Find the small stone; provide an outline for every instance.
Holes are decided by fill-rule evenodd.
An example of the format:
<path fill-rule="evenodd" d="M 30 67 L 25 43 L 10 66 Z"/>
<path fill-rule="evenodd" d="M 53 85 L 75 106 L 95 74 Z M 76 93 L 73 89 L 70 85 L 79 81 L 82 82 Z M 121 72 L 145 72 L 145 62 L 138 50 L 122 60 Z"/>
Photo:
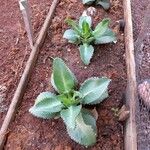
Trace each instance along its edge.
<path fill-rule="evenodd" d="M 126 119 L 128 119 L 130 113 L 128 109 L 124 104 L 119 111 L 118 113 L 119 119 L 117 120 L 122 121 L 126 121 Z"/>
<path fill-rule="evenodd" d="M 41 88 L 44 88 L 44 84 L 42 82 L 40 85 Z"/>
<path fill-rule="evenodd" d="M 150 108 L 150 79 L 148 80 L 143 81 L 140 85 L 139 83 L 138 89 L 139 95 L 142 100 L 147 107 Z"/>
<path fill-rule="evenodd" d="M 54 126 L 55 124 L 55 122 L 52 122 L 51 126 Z"/>
<path fill-rule="evenodd" d="M 96 10 L 94 7 L 90 7 L 86 10 L 87 14 L 87 15 L 91 16 L 95 16 L 97 11 Z"/>
<path fill-rule="evenodd" d="M 64 150 L 71 150 L 73 149 L 69 146 L 65 146 Z"/>
<path fill-rule="evenodd" d="M 72 49 L 67 49 L 68 52 L 72 51 L 70 50 Z"/>
<path fill-rule="evenodd" d="M 87 10 L 83 11 L 82 16 L 91 16 L 91 17 L 96 15 L 96 9 L 93 7 L 89 7 Z"/>
<path fill-rule="evenodd" d="M 59 146 L 56 146 L 54 150 L 62 150 L 63 149 L 61 145 L 57 145 Z"/>
<path fill-rule="evenodd" d="M 93 107 L 95 108 L 91 110 L 91 112 L 93 115 L 95 119 L 96 120 L 97 120 L 99 115 L 98 114 L 97 109 L 96 111 L 96 107 Z"/>

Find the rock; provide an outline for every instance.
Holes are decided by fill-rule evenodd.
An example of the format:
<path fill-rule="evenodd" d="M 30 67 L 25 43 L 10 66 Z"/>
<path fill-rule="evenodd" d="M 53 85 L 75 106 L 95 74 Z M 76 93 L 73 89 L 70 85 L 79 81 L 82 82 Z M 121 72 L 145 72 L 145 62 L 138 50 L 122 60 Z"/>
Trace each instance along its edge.
<path fill-rule="evenodd" d="M 62 150 L 63 149 L 61 145 L 57 145 L 59 146 L 56 146 L 54 150 Z"/>
<path fill-rule="evenodd" d="M 118 113 L 119 119 L 117 120 L 122 121 L 126 121 L 126 120 L 129 116 L 130 113 L 128 109 L 124 104 L 119 111 Z"/>
<path fill-rule="evenodd" d="M 91 112 L 93 115 L 96 121 L 98 118 L 98 113 L 96 109 L 96 107 L 93 107 L 95 108 L 91 110 Z"/>
<path fill-rule="evenodd" d="M 86 10 L 87 14 L 87 15 L 91 16 L 95 16 L 96 14 L 96 9 L 94 7 L 90 7 Z"/>
<path fill-rule="evenodd" d="M 96 15 L 96 9 L 93 7 L 89 7 L 88 9 L 83 12 L 82 16 L 91 16 L 91 17 Z"/>
<path fill-rule="evenodd" d="M 150 109 L 150 80 L 146 80 L 144 81 L 140 84 L 138 85 L 138 89 L 139 95 L 142 100 L 146 106 Z"/>
<path fill-rule="evenodd" d="M 73 149 L 69 146 L 65 146 L 64 150 L 71 150 Z"/>

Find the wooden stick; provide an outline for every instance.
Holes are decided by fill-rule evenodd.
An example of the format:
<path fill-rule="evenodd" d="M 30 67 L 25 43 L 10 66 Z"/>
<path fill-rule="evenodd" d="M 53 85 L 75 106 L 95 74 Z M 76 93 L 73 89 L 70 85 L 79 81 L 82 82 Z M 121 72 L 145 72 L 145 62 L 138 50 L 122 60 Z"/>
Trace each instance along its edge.
<path fill-rule="evenodd" d="M 18 86 L 15 92 L 14 96 L 10 105 L 7 113 L 1 128 L 0 133 L 0 150 L 4 149 L 3 148 L 9 126 L 15 115 L 15 112 L 20 101 L 23 95 L 27 84 L 32 70 L 34 66 L 36 60 L 39 52 L 39 50 L 43 43 L 47 32 L 47 30 L 49 26 L 56 7 L 59 0 L 53 0 L 53 2 L 50 8 L 49 12 L 43 25 L 41 29 L 40 33 L 32 50 L 30 56 L 28 60 L 24 71 L 21 78 Z"/>
<path fill-rule="evenodd" d="M 29 12 L 29 8 L 27 0 L 21 0 L 19 1 L 20 9 L 22 12 L 24 20 L 25 26 L 27 33 L 29 41 L 29 43 L 32 50 L 33 44 L 33 35 L 31 23 L 31 18 Z"/>
<path fill-rule="evenodd" d="M 124 142 L 125 150 L 137 150 L 137 139 L 136 126 L 136 122 L 135 118 L 136 114 L 136 109 L 137 91 L 136 74 L 136 70 L 134 54 L 134 47 L 133 34 L 132 21 L 131 8 L 131 4 L 130 0 L 124 0 L 124 10 L 125 28 L 125 42 L 126 56 L 127 74 L 127 79 L 128 81 L 127 86 L 126 99 L 126 103 L 128 107 L 129 105 L 130 115 L 130 116 L 126 123 L 125 128 L 125 137 Z"/>

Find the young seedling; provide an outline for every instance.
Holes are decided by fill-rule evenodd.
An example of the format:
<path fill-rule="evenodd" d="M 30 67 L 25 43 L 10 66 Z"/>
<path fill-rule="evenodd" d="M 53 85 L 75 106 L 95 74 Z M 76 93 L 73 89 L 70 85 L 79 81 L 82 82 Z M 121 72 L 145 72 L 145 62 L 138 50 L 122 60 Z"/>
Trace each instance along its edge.
<path fill-rule="evenodd" d="M 72 139 L 78 143 L 87 147 L 95 144 L 97 135 L 96 120 L 89 110 L 83 108 L 84 105 L 88 105 L 97 104 L 101 102 L 106 98 L 108 97 L 108 86 L 111 80 L 105 77 L 99 78 L 96 77 L 87 79 L 84 83 L 82 83 L 78 91 L 76 90 L 77 80 L 74 75 L 71 71 L 65 64 L 62 59 L 58 58 L 55 58 L 53 62 L 53 70 L 51 78 L 51 83 L 56 91 L 59 93 L 55 94 L 50 92 L 44 92 L 40 94 L 39 95 L 36 100 L 34 106 L 30 108 L 29 112 L 35 116 L 41 118 L 48 119 L 56 117 L 61 117 L 65 123 L 66 127 L 68 133 L 71 138 Z"/>
<path fill-rule="evenodd" d="M 97 5 L 101 5 L 105 10 L 108 10 L 110 7 L 110 0 L 82 0 L 82 3 L 88 5 L 90 5 L 94 3 Z"/>
<path fill-rule="evenodd" d="M 79 48 L 81 59 L 85 65 L 87 65 L 89 64 L 94 52 L 94 47 L 91 45 L 96 44 L 104 44 L 117 41 L 116 40 L 116 37 L 114 32 L 109 28 L 109 24 L 110 20 L 108 19 L 104 19 L 96 26 L 94 30 L 92 30 L 92 20 L 90 16 L 81 16 L 79 20 L 79 23 L 77 23 L 73 20 L 68 18 L 69 19 L 66 19 L 67 24 L 71 26 L 72 29 L 70 29 L 66 30 L 63 36 L 66 39 L 71 43 L 73 43 L 79 45 Z"/>

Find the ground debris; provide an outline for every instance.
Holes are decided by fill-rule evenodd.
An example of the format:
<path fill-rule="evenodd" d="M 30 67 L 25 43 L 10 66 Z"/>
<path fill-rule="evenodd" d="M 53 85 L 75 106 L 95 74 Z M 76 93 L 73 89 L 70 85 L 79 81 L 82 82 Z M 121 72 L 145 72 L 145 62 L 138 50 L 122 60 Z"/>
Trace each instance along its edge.
<path fill-rule="evenodd" d="M 6 95 L 7 87 L 2 85 L 0 85 L 0 112 L 4 112 L 6 109 L 6 107 L 3 103 L 6 97 Z"/>
<path fill-rule="evenodd" d="M 128 109 L 124 104 L 119 111 L 118 113 L 119 119 L 117 120 L 122 121 L 126 121 L 126 120 L 129 116 L 130 113 Z"/>
<path fill-rule="evenodd" d="M 150 107 L 150 80 L 147 80 L 143 81 L 140 85 L 139 83 L 138 89 L 139 95 L 144 103 L 149 109 Z"/>

